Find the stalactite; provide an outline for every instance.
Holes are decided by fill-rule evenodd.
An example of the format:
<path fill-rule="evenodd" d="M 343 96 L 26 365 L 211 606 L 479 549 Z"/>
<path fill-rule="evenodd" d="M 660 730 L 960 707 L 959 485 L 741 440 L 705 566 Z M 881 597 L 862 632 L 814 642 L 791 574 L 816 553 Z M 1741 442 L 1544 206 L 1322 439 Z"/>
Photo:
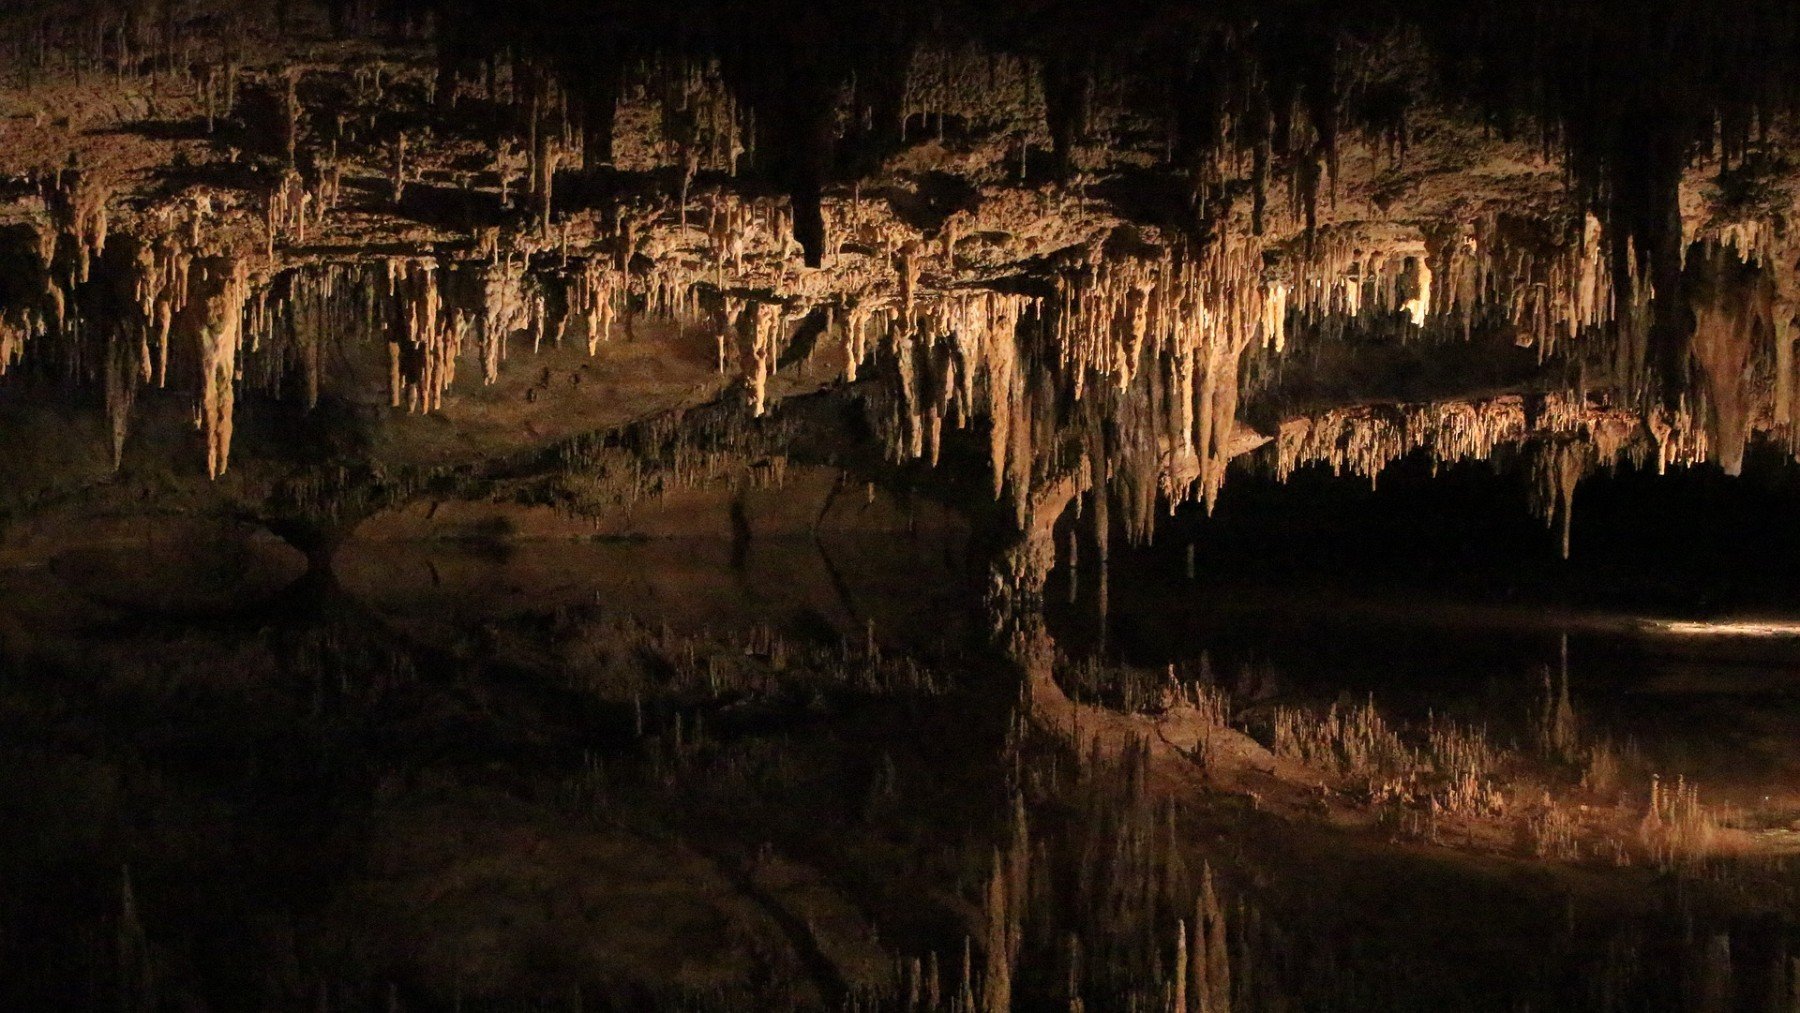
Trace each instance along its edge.
<path fill-rule="evenodd" d="M 1101 257 L 1087 274 L 1060 281 L 1056 341 L 1065 369 L 1073 375 L 1074 395 L 1081 398 L 1088 374 L 1110 378 L 1119 392 L 1130 390 L 1142 370 L 1149 369 L 1150 399 L 1161 406 L 1161 419 L 1139 427 L 1142 440 L 1150 441 L 1139 458 L 1150 463 L 1172 501 L 1195 497 L 1211 508 L 1223 483 L 1226 466 L 1232 458 L 1243 354 L 1252 346 L 1284 343 L 1288 288 L 1264 277 L 1261 247 L 1244 243 L 1179 256 L 1168 250 L 1151 259 Z"/>
<path fill-rule="evenodd" d="M 1726 474 L 1739 475 L 1752 420 L 1754 390 L 1751 381 L 1752 350 L 1758 336 L 1765 334 L 1774 345 L 1774 292 L 1765 275 L 1756 265 L 1746 264 L 1731 247 L 1708 246 L 1699 257 L 1690 256 L 1691 302 L 1695 318 L 1690 348 L 1705 393 L 1705 417 L 1712 450 Z"/>
<path fill-rule="evenodd" d="M 141 375 L 147 381 L 153 380 L 158 388 L 166 387 L 171 333 L 174 320 L 187 305 L 193 256 L 188 247 L 170 236 L 166 235 L 152 243 L 139 245 L 136 252 L 134 270 L 134 293 L 141 317 L 140 362 Z"/>
<path fill-rule="evenodd" d="M 76 256 L 75 282 L 84 283 L 89 280 L 92 260 L 104 252 L 108 236 L 109 222 L 107 205 L 112 191 L 111 184 L 94 172 L 71 168 L 56 172 L 44 188 L 44 201 L 57 231 L 73 245 Z"/>
<path fill-rule="evenodd" d="M 861 365 L 868 356 L 870 347 L 869 332 L 870 323 L 874 315 L 873 308 L 864 299 L 853 299 L 843 313 L 843 329 L 845 344 L 845 380 L 849 383 L 856 383 Z"/>
<path fill-rule="evenodd" d="M 238 358 L 244 331 L 244 312 L 249 296 L 248 268 L 242 258 L 221 256 L 195 260 L 192 269 L 190 312 L 197 313 L 194 329 L 201 372 L 201 394 L 197 412 L 199 425 L 207 445 L 207 469 L 209 477 L 216 478 L 228 467 L 233 428 L 236 377 L 239 369 Z"/>
<path fill-rule="evenodd" d="M 1573 501 L 1578 482 L 1595 466 L 1596 453 L 1592 445 L 1580 439 L 1552 439 L 1540 443 L 1531 459 L 1532 510 L 1549 526 L 1559 529 L 1561 557 L 1566 560 L 1570 557 Z"/>
<path fill-rule="evenodd" d="M 554 205 L 553 194 L 557 168 L 563 156 L 560 140 L 549 124 L 540 120 L 535 127 L 531 178 L 533 198 L 535 202 L 534 213 L 539 237 L 548 237 L 551 229 L 551 218 Z"/>

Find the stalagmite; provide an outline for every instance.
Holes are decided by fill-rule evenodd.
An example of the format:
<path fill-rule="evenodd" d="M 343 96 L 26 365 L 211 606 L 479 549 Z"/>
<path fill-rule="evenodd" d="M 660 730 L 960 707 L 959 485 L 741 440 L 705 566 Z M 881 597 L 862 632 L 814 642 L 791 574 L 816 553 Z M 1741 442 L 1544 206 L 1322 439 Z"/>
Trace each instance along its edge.
<path fill-rule="evenodd" d="M 1008 910 L 1010 885 L 1006 865 L 1000 853 L 996 850 L 990 875 L 986 903 L 985 967 L 981 994 L 982 1010 L 986 1013 L 1010 1013 L 1012 1008 L 1011 947 Z"/>
<path fill-rule="evenodd" d="M 1187 923 L 1184 919 L 1178 921 L 1177 926 L 1174 966 L 1174 992 L 1171 1006 L 1173 1013 L 1189 1013 L 1191 1007 L 1188 1000 L 1188 984 L 1190 973 L 1187 939 Z"/>
<path fill-rule="evenodd" d="M 285 165 L 290 168 L 297 165 L 297 154 L 300 135 L 300 122 L 303 110 L 297 92 L 299 74 L 297 70 L 291 70 L 282 75 L 282 125 L 281 142 Z"/>
<path fill-rule="evenodd" d="M 1200 894 L 1196 901 L 1194 920 L 1192 925 L 1193 943 L 1189 950 L 1191 965 L 1190 977 L 1193 983 L 1193 1013 L 1230 1013 L 1232 1006 L 1230 955 L 1224 913 L 1219 903 L 1211 867 L 1207 866 L 1202 873 Z"/>

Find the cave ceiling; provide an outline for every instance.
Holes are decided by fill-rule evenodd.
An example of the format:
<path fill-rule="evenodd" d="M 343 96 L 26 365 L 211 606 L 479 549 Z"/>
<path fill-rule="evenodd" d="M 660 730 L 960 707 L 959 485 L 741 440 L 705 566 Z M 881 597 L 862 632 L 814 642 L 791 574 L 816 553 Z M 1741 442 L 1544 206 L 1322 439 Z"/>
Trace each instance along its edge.
<path fill-rule="evenodd" d="M 867 426 L 847 439 L 884 466 L 937 466 L 958 440 L 986 470 L 971 479 L 1025 530 L 1063 485 L 1107 490 L 1128 535 L 1149 538 L 1159 510 L 1214 503 L 1235 461 L 1285 476 L 1312 464 L 1372 479 L 1399 456 L 1506 460 L 1530 478 L 1540 513 L 1565 527 L 1575 484 L 1597 467 L 1743 467 L 1747 447 L 1797 448 L 1794 331 L 1800 253 L 1793 114 L 1800 89 L 1800 13 L 1789 3 L 1612 2 L 1054 3 L 551 2 L 111 3 L 9 3 L 0 26 L 0 407 L 10 438 L 7 514 L 82 497 L 175 510 L 220 510 L 320 529 L 459 477 L 511 481 L 576 511 L 596 497 L 640 495 L 646 477 L 606 466 L 608 446 L 708 434 L 708 450 L 666 454 L 669 472 L 704 470 L 728 451 L 760 463 L 804 444 L 783 404 L 812 396 L 853 397 Z"/>

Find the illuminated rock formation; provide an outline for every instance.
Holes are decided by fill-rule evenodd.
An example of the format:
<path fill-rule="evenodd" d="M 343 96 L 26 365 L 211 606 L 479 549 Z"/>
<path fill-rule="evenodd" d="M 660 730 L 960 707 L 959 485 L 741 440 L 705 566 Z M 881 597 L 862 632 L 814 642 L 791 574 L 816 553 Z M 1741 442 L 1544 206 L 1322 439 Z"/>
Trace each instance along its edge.
<path fill-rule="evenodd" d="M 191 328 L 198 347 L 201 380 L 197 419 L 205 439 L 207 475 L 215 478 L 228 467 L 232 440 L 236 385 L 243 339 L 244 308 L 249 298 L 247 270 L 243 261 L 232 257 L 210 257 L 196 261 L 191 267 L 189 280 Z"/>
<path fill-rule="evenodd" d="M 1795 256 L 1788 235 L 1800 183 L 1761 153 L 1786 143 L 1779 128 L 1753 140 L 1735 126 L 1671 169 L 1572 99 L 1520 107 L 1432 74 L 1441 26 L 1390 35 L 1246 38 L 1243 26 L 1169 10 L 1158 28 L 1196 41 L 1191 52 L 1108 38 L 1135 60 L 1076 59 L 1044 41 L 915 36 L 894 22 L 898 50 L 833 14 L 810 27 L 767 25 L 769 52 L 821 52 L 806 81 L 776 81 L 702 17 L 689 37 L 597 37 L 607 29 L 569 25 L 569 44 L 470 21 L 478 2 L 443 20 L 435 46 L 389 52 L 349 37 L 336 57 L 288 58 L 278 24 L 258 27 L 267 59 L 194 35 L 161 77 L 124 67 L 110 87 L 23 75 L 5 93 L 38 112 L 7 121 L 5 170 L 32 184 L 5 193 L 8 253 L 23 271 L 0 295 L 0 370 L 39 360 L 102 387 L 116 433 L 133 415 L 113 349 L 123 340 L 137 377 L 157 389 L 195 387 L 210 475 L 227 466 L 236 400 L 246 391 L 318 403 L 348 355 L 327 353 L 337 340 L 386 346 L 388 405 L 415 414 L 442 413 L 466 382 L 497 388 L 524 357 L 633 341 L 641 324 L 710 337 L 715 367 L 738 378 L 754 416 L 769 413 L 786 391 L 835 381 L 882 387 L 880 430 L 894 459 L 942 460 L 947 434 L 972 429 L 986 442 L 992 488 L 1025 524 L 1034 488 L 1079 451 L 1136 538 L 1149 538 L 1159 509 L 1218 502 L 1231 462 L 1269 438 L 1278 476 L 1312 461 L 1373 479 L 1389 460 L 1420 449 L 1445 462 L 1571 439 L 1592 448 L 1595 465 L 1717 463 L 1734 474 L 1758 433 L 1794 445 Z M 1506 342 L 1531 349 L 1540 371 L 1521 387 L 1401 407 L 1355 396 L 1336 406 L 1280 404 L 1278 377 L 1333 356 L 1355 358 L 1388 334 L 1410 344 Z M 120 124 L 192 114 L 208 128 L 202 138 L 137 136 Z M 1534 126 L 1514 141 L 1466 115 L 1468 101 Z M 43 113 L 55 97 L 79 96 L 83 128 Z M 580 82 L 581 53 L 606 55 L 606 83 Z M 1322 76 L 1298 79 L 1269 55 L 1283 46 Z M 1685 69 L 1683 78 L 1720 111 L 1734 102 Z M 179 371 L 184 338 L 199 350 L 196 380 Z M 139 105 L 97 100 L 130 79 Z M 1698 45 L 1733 54 L 1736 41 L 1703 32 Z M 1483 49 L 1498 81 L 1517 69 Z M 1606 29 L 1571 20 L 1576 37 Z M 124 314 L 104 290 L 127 292 Z"/>

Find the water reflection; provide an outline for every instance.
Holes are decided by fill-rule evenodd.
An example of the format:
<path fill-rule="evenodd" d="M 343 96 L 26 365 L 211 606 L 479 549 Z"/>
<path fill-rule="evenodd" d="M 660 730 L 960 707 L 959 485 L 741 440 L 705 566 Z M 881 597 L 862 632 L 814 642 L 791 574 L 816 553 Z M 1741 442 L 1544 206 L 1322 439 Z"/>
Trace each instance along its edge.
<path fill-rule="evenodd" d="M 1781 638 L 1682 637 L 1624 622 L 1549 625 L 1445 607 L 1409 624 L 1385 608 L 1308 610 L 1292 596 L 1224 584 L 1182 592 L 1115 574 L 1109 650 L 1081 651 L 1079 607 L 1054 619 L 1066 652 L 1055 677 L 1088 722 L 1082 735 L 1033 723 L 1014 659 L 989 645 L 960 534 L 755 533 L 749 538 L 535 539 L 514 528 L 456 542 L 352 538 L 331 573 L 281 586 L 282 551 L 241 532 L 208 557 L 90 546 L 7 572 L 0 838 L 4 967 L 35 967 L 32 978 L 0 977 L 14 1008 L 279 1008 L 1090 1009 L 1788 1009 L 1796 986 L 1795 881 L 1772 843 L 1753 856 L 1684 858 L 1698 834 L 1777 839 L 1799 815 L 1789 642 Z M 1233 782 L 1196 739 L 1101 750 L 1102 715 L 1152 718 L 1205 699 L 1205 718 L 1276 773 Z M 1459 770 L 1490 777 L 1504 801 L 1448 793 Z M 1589 843 L 1603 810 L 1627 828 L 1615 853 Z M 145 610 L 160 581 L 194 597 L 186 609 Z M 1388 749 L 1357 754 L 1383 777 L 1357 779 L 1349 741 Z M 1562 809 L 1511 786 L 1529 774 Z"/>

